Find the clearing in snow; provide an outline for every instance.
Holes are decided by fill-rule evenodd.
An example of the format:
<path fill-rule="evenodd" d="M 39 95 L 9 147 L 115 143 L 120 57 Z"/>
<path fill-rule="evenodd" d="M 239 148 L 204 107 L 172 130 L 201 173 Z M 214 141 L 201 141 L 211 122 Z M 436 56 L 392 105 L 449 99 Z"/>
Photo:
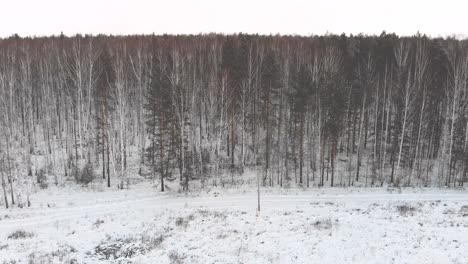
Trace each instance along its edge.
<path fill-rule="evenodd" d="M 256 212 L 256 190 L 213 189 L 209 191 L 187 194 L 166 194 L 158 193 L 146 184 L 139 184 L 128 190 L 96 192 L 56 189 L 51 189 L 34 194 L 32 207 L 25 209 L 0 209 L 0 263 L 465 263 L 468 259 L 468 193 L 463 190 L 425 189 L 310 189 L 262 189 L 262 212 Z"/>

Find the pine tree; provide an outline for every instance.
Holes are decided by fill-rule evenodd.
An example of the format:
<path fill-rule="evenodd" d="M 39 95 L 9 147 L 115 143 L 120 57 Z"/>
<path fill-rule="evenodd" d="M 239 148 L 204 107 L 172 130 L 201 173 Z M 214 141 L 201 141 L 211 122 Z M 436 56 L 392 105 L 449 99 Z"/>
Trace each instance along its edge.
<path fill-rule="evenodd" d="M 113 68 L 112 67 L 112 58 L 107 47 L 105 47 L 98 58 L 97 74 L 97 82 L 95 92 L 95 101 L 96 109 L 95 116 L 97 127 L 96 139 L 98 151 L 101 153 L 102 161 L 102 176 L 104 180 L 106 177 L 106 164 L 107 166 L 107 184 L 110 188 L 110 138 L 110 121 L 112 109 L 111 98 L 110 94 L 115 77 Z M 107 158 L 107 164 L 105 163 Z"/>
<path fill-rule="evenodd" d="M 272 142 L 273 131 L 276 121 L 275 110 L 277 103 L 278 92 L 280 83 L 279 79 L 280 71 L 278 63 L 274 55 L 273 51 L 266 51 L 265 57 L 262 63 L 261 88 L 261 98 L 263 105 L 263 123 L 265 131 L 265 140 L 264 163 L 265 169 L 263 177 L 263 182 L 264 186 L 268 177 L 269 177 L 269 184 L 272 185 L 273 183 L 271 172 L 271 164 Z"/>
<path fill-rule="evenodd" d="M 170 89 L 170 81 L 167 68 L 167 60 L 160 54 L 153 57 L 153 70 L 151 76 L 151 83 L 148 89 L 147 98 L 147 102 L 144 106 L 147 112 L 146 124 L 148 129 L 150 144 L 146 149 L 148 158 L 154 172 L 159 171 L 161 187 L 161 191 L 165 192 L 164 179 L 168 174 L 171 169 L 171 150 L 172 137 L 171 137 L 173 118 L 172 105 L 172 97 Z"/>
<path fill-rule="evenodd" d="M 291 90 L 288 95 L 291 102 L 291 109 L 293 121 L 296 127 L 297 123 L 299 126 L 294 137 L 299 137 L 298 143 L 299 159 L 299 184 L 303 184 L 304 151 L 304 138 L 306 117 L 307 111 L 307 107 L 309 103 L 309 99 L 312 94 L 312 81 L 309 74 L 306 65 L 299 63 L 294 67 L 291 76 Z"/>

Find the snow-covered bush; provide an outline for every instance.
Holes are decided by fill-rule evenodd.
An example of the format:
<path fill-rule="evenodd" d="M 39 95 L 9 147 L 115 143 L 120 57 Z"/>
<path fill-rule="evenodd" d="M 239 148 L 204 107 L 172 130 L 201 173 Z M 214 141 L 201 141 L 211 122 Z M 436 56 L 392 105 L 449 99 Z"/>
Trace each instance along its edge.
<path fill-rule="evenodd" d="M 464 217 L 468 216 L 468 205 L 463 205 L 465 206 L 462 206 L 459 212 L 459 214 L 463 217 Z"/>
<path fill-rule="evenodd" d="M 81 172 L 81 177 L 79 182 L 83 184 L 88 184 L 94 180 L 95 176 L 94 169 L 91 163 L 87 162 L 85 166 Z"/>
<path fill-rule="evenodd" d="M 64 245 L 60 245 L 56 250 L 49 252 L 35 252 L 31 253 L 28 257 L 28 263 L 35 264 L 63 263 L 75 264 L 79 263 L 73 255 L 78 251 L 70 245 Z"/>
<path fill-rule="evenodd" d="M 8 236 L 8 239 L 12 239 L 14 240 L 21 239 L 30 238 L 34 236 L 34 233 L 28 232 L 24 230 L 18 230 L 12 233 Z"/>
<path fill-rule="evenodd" d="M 80 169 L 76 166 L 72 165 L 71 170 L 69 176 L 70 174 L 70 177 L 74 178 L 78 183 L 81 177 L 81 174 Z"/>
<path fill-rule="evenodd" d="M 317 229 L 323 230 L 324 229 L 331 229 L 332 227 L 332 222 L 330 218 L 325 218 L 327 219 L 320 219 L 313 222 L 313 226 Z"/>
<path fill-rule="evenodd" d="M 177 264 L 181 264 L 184 263 L 185 256 L 184 255 L 179 253 L 175 250 L 172 250 L 169 254 L 169 258 L 171 263 Z"/>
<path fill-rule="evenodd" d="M 95 178 L 94 168 L 93 168 L 92 164 L 88 162 L 81 171 L 77 166 L 73 166 L 70 174 L 77 182 L 78 183 L 86 185 L 93 181 Z"/>
<path fill-rule="evenodd" d="M 181 226 L 185 228 L 187 228 L 187 227 L 189 223 L 189 222 L 194 220 L 194 215 L 190 214 L 192 215 L 190 215 L 186 217 L 177 217 L 176 220 L 175 224 L 180 227 Z"/>
<path fill-rule="evenodd" d="M 414 214 L 417 210 L 418 209 L 414 206 L 409 204 L 400 204 L 402 205 L 397 205 L 396 208 L 398 212 L 401 216 L 410 216 L 414 215 Z"/>
<path fill-rule="evenodd" d="M 39 184 L 40 188 L 45 189 L 48 187 L 47 169 L 48 168 L 44 167 L 40 169 L 39 170 L 37 173 L 37 183 Z"/>
<path fill-rule="evenodd" d="M 102 260 L 122 260 L 126 259 L 131 258 L 138 255 L 143 255 L 155 248 L 159 246 L 162 242 L 162 236 L 151 238 L 145 236 L 141 238 L 139 237 L 134 237 L 111 239 L 106 240 L 108 241 L 103 241 L 95 247 L 94 252 L 95 256 Z"/>

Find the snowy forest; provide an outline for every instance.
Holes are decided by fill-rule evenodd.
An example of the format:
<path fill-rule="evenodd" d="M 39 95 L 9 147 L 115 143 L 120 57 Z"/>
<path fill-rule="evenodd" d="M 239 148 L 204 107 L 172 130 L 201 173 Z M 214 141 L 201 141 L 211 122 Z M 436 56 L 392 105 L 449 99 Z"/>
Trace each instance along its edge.
<path fill-rule="evenodd" d="M 161 191 L 165 191 L 166 181 L 178 184 L 182 190 L 188 190 L 192 184 L 219 185 L 239 179 L 248 171 L 254 171 L 261 186 L 343 187 L 348 186 L 439 186 L 456 187 L 468 179 L 468 41 L 451 38 L 430 38 L 420 34 L 409 37 L 401 37 L 383 32 L 380 36 L 359 35 L 289 36 L 231 35 L 209 34 L 200 35 L 68 36 L 21 38 L 17 35 L 0 40 L 0 98 L 1 128 L 0 163 L 2 184 L 5 202 L 15 203 L 15 189 L 30 190 L 35 186 L 44 186 L 70 181 L 85 184 L 100 180 L 110 187 L 126 188 L 136 179 L 152 179 Z"/>

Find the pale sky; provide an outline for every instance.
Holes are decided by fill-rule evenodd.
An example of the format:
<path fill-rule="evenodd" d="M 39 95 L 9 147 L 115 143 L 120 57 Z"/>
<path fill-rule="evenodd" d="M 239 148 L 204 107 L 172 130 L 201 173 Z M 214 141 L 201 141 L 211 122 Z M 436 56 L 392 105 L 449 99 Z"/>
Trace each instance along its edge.
<path fill-rule="evenodd" d="M 21 36 L 61 34 L 62 30 L 67 35 L 92 33 L 119 34 L 159 34 L 168 33 L 172 34 L 193 33 L 236 33 L 240 32 L 266 34 L 296 34 L 303 35 L 331 33 L 352 33 L 379 34 L 384 30 L 402 35 L 412 35 L 419 31 L 434 37 L 452 35 L 468 35 L 468 0 L 390 0 L 386 1 L 376 0 L 288 0 L 165 0 L 133 0 L 129 1 L 117 0 L 0 0 L 0 37 L 7 37 L 17 32 Z"/>

